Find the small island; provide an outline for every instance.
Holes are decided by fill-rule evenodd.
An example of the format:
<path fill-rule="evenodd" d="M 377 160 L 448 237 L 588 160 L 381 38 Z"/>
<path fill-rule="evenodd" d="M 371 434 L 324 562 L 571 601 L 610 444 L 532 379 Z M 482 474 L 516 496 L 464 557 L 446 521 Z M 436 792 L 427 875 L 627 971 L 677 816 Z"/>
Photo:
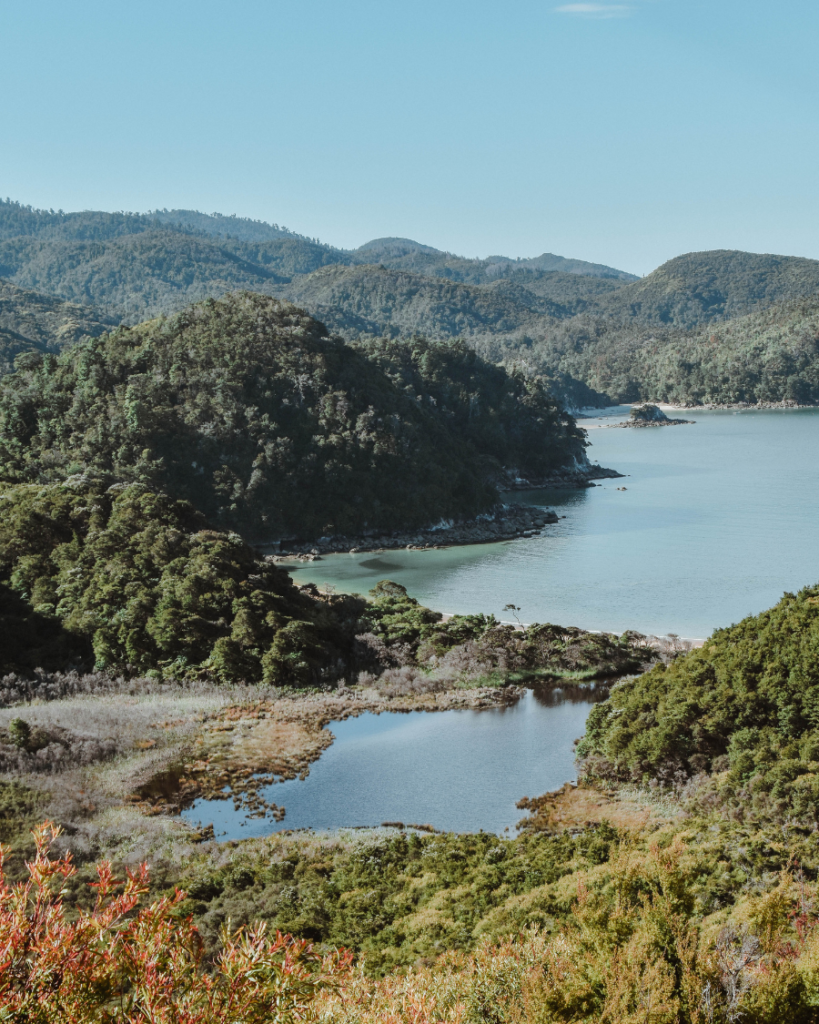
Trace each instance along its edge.
<path fill-rule="evenodd" d="M 696 421 L 680 419 L 674 419 L 667 417 L 657 405 L 647 403 L 642 405 L 632 406 L 630 413 L 630 419 L 622 423 L 611 425 L 617 427 L 659 427 L 673 425 L 689 424 Z"/>

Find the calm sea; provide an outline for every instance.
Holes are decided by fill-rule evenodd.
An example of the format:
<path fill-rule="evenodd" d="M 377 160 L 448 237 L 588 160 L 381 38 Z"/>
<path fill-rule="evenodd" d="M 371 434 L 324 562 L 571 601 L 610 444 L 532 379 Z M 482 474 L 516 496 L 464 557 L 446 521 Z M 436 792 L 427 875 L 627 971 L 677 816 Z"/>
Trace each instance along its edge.
<path fill-rule="evenodd" d="M 521 607 L 520 619 L 618 632 L 627 629 L 700 638 L 774 604 L 782 594 L 819 581 L 819 410 L 681 413 L 695 425 L 647 429 L 620 429 L 601 426 L 615 419 L 588 420 L 591 459 L 628 475 L 588 490 L 522 492 L 512 499 L 552 507 L 565 518 L 536 538 L 423 552 L 403 551 L 329 556 L 295 569 L 295 578 L 362 593 L 386 577 L 404 584 L 423 604 L 449 613 L 490 612 L 508 619 L 502 608 L 509 602 Z"/>

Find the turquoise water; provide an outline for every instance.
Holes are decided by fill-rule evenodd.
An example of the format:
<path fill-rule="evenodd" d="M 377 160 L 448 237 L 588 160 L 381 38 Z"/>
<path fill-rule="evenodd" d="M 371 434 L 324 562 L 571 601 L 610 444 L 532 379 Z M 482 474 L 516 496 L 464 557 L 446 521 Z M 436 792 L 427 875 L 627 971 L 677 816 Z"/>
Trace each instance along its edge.
<path fill-rule="evenodd" d="M 415 712 L 400 714 L 366 714 L 329 725 L 336 741 L 311 767 L 308 777 L 272 784 L 263 791 L 265 798 L 287 809 L 283 823 L 249 817 L 233 808 L 232 800 L 197 801 L 182 817 L 192 823 L 213 824 L 217 839 L 240 839 L 292 828 L 332 829 L 349 826 L 377 826 L 385 822 L 430 825 L 442 830 L 504 832 L 526 815 L 514 806 L 521 797 L 539 795 L 575 779 L 574 740 L 582 735 L 592 702 L 586 697 L 528 691 L 520 701 L 509 707 L 473 711 Z"/>
<path fill-rule="evenodd" d="M 588 490 L 528 492 L 514 499 L 556 508 L 565 518 L 535 539 L 434 551 L 330 556 L 296 569 L 295 577 L 362 593 L 385 576 L 401 582 L 426 605 L 448 612 L 493 612 L 502 619 L 507 602 L 521 606 L 521 619 L 620 631 L 628 628 L 697 638 L 774 604 L 783 592 L 819 581 L 819 410 L 685 413 L 696 425 L 637 430 L 607 428 L 610 419 L 587 421 L 593 459 L 629 475 Z M 337 740 L 312 767 L 307 778 L 268 786 L 265 797 L 287 809 L 283 823 L 248 818 L 228 801 L 199 802 L 183 814 L 187 821 L 211 823 L 220 838 L 242 838 L 287 828 L 325 829 L 396 821 L 458 831 L 512 829 L 521 816 L 516 800 L 549 791 L 574 778 L 573 741 L 583 733 L 591 701 L 530 692 L 514 707 L 481 711 L 367 715 L 330 725 Z"/>
<path fill-rule="evenodd" d="M 296 579 L 363 593 L 385 576 L 403 584 L 424 604 L 446 612 L 492 612 L 502 619 L 507 602 L 521 606 L 520 619 L 617 631 L 635 629 L 650 633 L 699 637 L 773 605 L 783 594 L 819 580 L 819 409 L 740 412 L 686 412 L 696 425 L 648 429 L 610 429 L 588 420 L 591 459 L 629 476 L 588 490 L 522 492 L 513 499 L 551 507 L 567 517 L 536 538 L 432 551 L 395 551 L 329 556 L 294 570 Z"/>

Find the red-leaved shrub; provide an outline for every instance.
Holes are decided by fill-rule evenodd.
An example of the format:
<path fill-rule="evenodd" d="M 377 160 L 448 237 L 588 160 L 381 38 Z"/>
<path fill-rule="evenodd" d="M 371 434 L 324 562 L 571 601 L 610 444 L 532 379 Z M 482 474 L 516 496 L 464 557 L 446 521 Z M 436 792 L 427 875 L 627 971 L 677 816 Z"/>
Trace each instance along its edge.
<path fill-rule="evenodd" d="M 312 1019 L 312 1003 L 321 990 L 335 985 L 350 969 L 351 953 L 320 957 L 307 942 L 278 933 L 270 939 L 263 925 L 231 934 L 228 927 L 222 931 L 222 951 L 213 965 L 205 962 L 202 942 L 190 918 L 179 918 L 176 908 L 185 895 L 181 891 L 138 910 L 139 899 L 147 892 L 148 871 L 145 865 L 118 884 L 108 861 L 98 865 L 97 900 L 92 911 L 77 910 L 69 919 L 64 903 L 65 880 L 75 872 L 70 855 L 52 860 L 48 852 L 59 830 L 47 823 L 35 831 L 37 849 L 27 880 L 10 886 L 2 874 L 3 849 L 0 845 L 0 1021 L 27 1024 L 115 1024 L 291 1024 Z"/>

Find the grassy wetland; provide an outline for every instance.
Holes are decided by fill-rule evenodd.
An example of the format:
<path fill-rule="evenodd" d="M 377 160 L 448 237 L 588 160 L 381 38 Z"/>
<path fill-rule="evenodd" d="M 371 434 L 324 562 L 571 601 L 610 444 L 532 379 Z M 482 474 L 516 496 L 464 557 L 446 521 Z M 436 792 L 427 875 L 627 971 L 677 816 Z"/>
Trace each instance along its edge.
<path fill-rule="evenodd" d="M 73 849 L 90 855 L 105 852 L 126 860 L 159 853 L 167 844 L 187 846 L 203 839 L 173 820 L 180 810 L 199 796 L 230 799 L 250 812 L 280 820 L 286 809 L 265 803 L 258 792 L 268 781 L 303 776 L 333 740 L 326 724 L 366 712 L 436 711 L 486 708 L 515 702 L 527 683 L 582 687 L 587 679 L 609 680 L 615 671 L 633 670 L 658 656 L 644 638 L 611 636 L 542 626 L 519 629 L 501 625 L 490 617 L 443 617 L 419 606 L 400 586 L 384 582 L 369 603 L 362 602 L 364 631 L 355 637 L 364 664 L 351 684 L 301 689 L 231 685 L 209 680 L 170 680 L 96 672 L 9 674 L 0 681 L 0 764 L 6 778 L 36 794 L 37 807 L 65 827 Z"/>

